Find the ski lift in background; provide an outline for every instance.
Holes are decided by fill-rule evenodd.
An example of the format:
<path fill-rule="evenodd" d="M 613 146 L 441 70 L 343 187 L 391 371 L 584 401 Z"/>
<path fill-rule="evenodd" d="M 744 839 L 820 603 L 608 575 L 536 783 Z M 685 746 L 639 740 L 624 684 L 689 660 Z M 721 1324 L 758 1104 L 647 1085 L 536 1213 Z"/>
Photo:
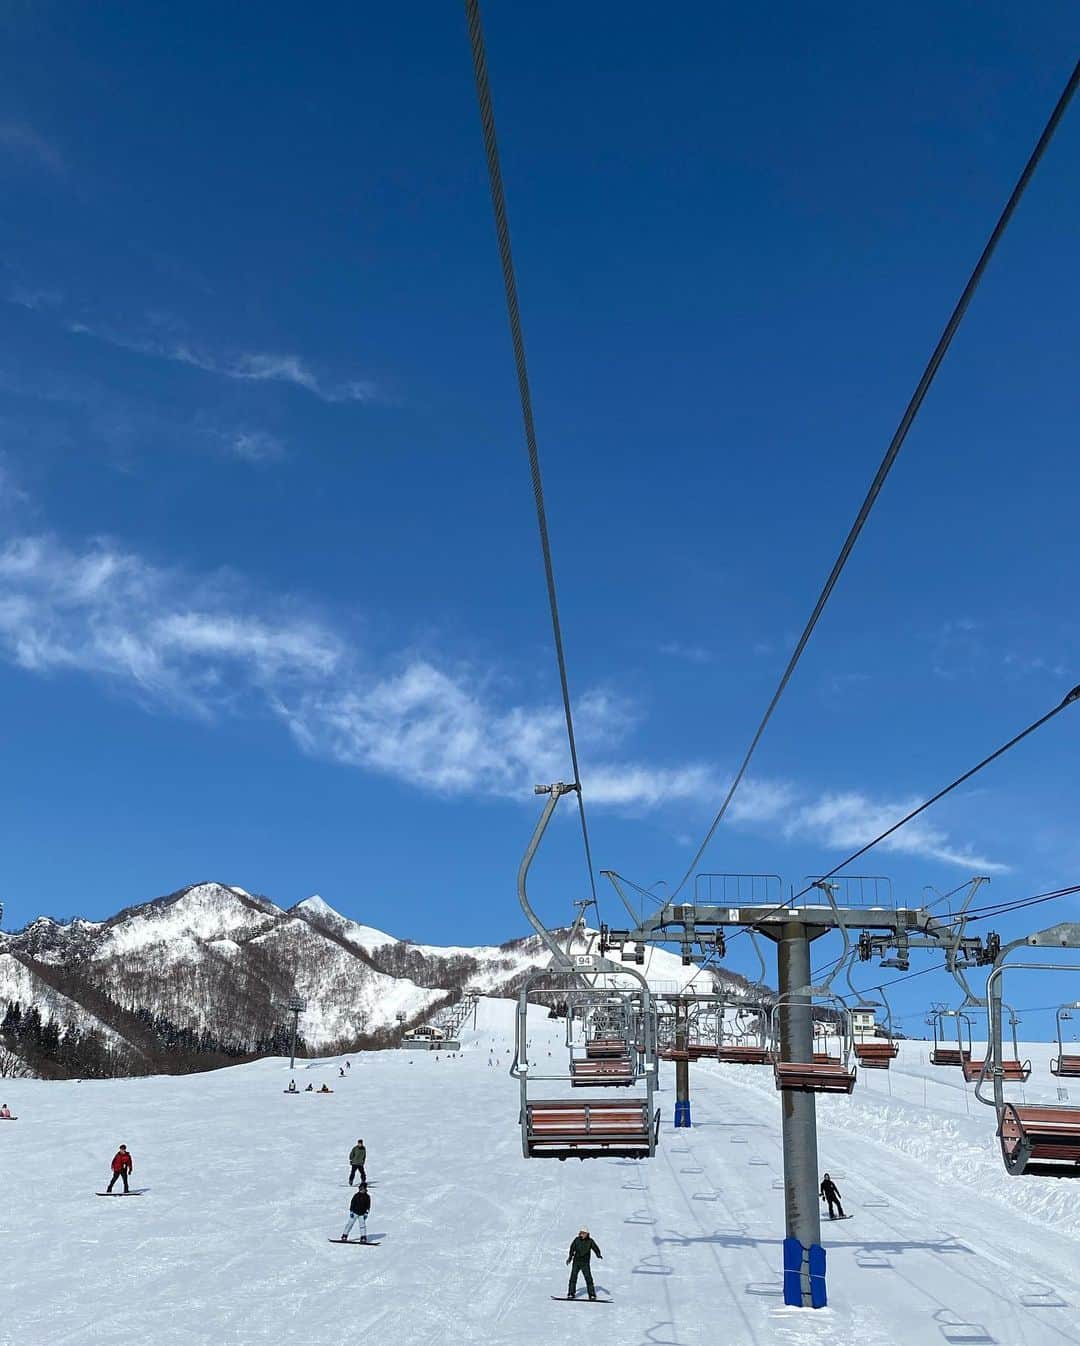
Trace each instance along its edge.
<path fill-rule="evenodd" d="M 1057 1039 L 1059 1051 L 1056 1059 L 1050 1062 L 1050 1072 L 1057 1077 L 1074 1078 L 1080 1077 L 1080 1051 L 1066 1053 L 1063 1037 L 1062 1023 L 1066 1020 L 1072 1020 L 1072 1011 L 1080 1010 L 1080 1001 L 1064 1004 L 1058 1008 L 1055 1018 Z"/>
<path fill-rule="evenodd" d="M 1017 1034 L 1017 1030 L 1020 1020 L 1015 1011 L 1009 1005 L 1003 1005 L 1003 1009 L 1008 1011 L 1013 1052 L 1011 1057 L 1003 1058 L 1001 1062 L 1002 1078 L 1007 1082 L 1026 1082 L 1030 1076 L 1032 1068 L 1030 1060 L 1021 1061 Z M 978 1081 L 983 1072 L 986 1060 L 975 1060 L 970 1058 L 962 1062 L 961 1068 L 966 1082 Z M 990 1054 L 990 1029 L 988 1024 L 987 1059 Z"/>
<path fill-rule="evenodd" d="M 857 1071 L 851 1064 L 853 1041 L 850 1011 L 841 998 L 826 988 L 808 988 L 798 997 L 781 997 L 771 1006 L 769 1019 L 771 1047 L 776 1090 L 850 1094 L 854 1088 Z M 798 1005 L 812 1014 L 814 1001 L 827 1004 L 829 1014 L 837 1016 L 828 1022 L 838 1025 L 838 1031 L 830 1036 L 836 1039 L 836 1054 L 825 1050 L 812 1052 L 812 1061 L 782 1060 L 779 1030 L 780 1008 Z M 814 1042 L 824 1041 L 823 1021 L 814 1021 Z"/>
<path fill-rule="evenodd" d="M 935 1009 L 932 1015 L 932 1024 L 934 1043 L 930 1056 L 931 1065 L 948 1067 L 963 1066 L 965 1060 L 970 1060 L 972 1055 L 972 1031 L 970 1017 L 962 1010 Z M 957 1047 L 953 1048 L 946 1045 L 947 1035 L 945 1026 L 947 1019 L 955 1023 Z M 964 1046 L 963 1027 L 966 1023 L 967 1030 L 967 1047 Z"/>
<path fill-rule="evenodd" d="M 845 962 L 845 977 L 851 991 L 857 1002 L 852 1008 L 853 1049 L 857 1062 L 868 1069 L 888 1069 L 900 1050 L 893 1037 L 891 1008 L 882 987 L 874 988 L 881 1000 L 870 1000 L 854 986 L 851 977 L 854 955 Z M 877 1024 L 877 1010 L 885 1010 L 884 1025 Z M 869 1015 L 871 1032 L 868 1037 L 866 1019 Z M 880 1036 L 878 1029 L 884 1029 L 884 1037 Z"/>
<path fill-rule="evenodd" d="M 718 1005 L 719 1037 L 717 1060 L 730 1064 L 767 1065 L 771 1058 L 769 1043 L 769 1005 L 760 1002 L 726 1001 Z M 733 1021 L 729 1031 L 728 1027 L 728 1011 L 733 1011 Z"/>

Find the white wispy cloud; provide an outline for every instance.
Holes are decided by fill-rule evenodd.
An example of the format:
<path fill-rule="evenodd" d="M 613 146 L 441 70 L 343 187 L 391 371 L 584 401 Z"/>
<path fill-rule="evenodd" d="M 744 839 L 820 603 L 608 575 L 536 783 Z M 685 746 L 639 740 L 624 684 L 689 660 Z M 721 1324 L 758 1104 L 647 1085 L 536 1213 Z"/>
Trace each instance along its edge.
<path fill-rule="evenodd" d="M 135 691 L 145 703 L 160 702 L 208 717 L 236 696 L 236 675 L 252 685 L 278 688 L 297 677 L 326 676 L 343 656 L 340 644 L 330 632 L 308 619 L 268 618 L 235 612 L 233 587 L 224 578 L 192 585 L 181 574 L 154 566 L 104 540 L 76 553 L 50 537 L 22 537 L 0 549 L 0 652 L 21 668 L 38 673 L 76 671 L 101 676 Z"/>
<path fill-rule="evenodd" d="M 285 452 L 284 445 L 280 439 L 264 431 L 246 429 L 242 429 L 225 436 L 226 449 L 234 456 L 246 462 L 255 463 L 277 461 L 283 457 Z"/>
<path fill-rule="evenodd" d="M 69 319 L 65 324 L 67 330 L 77 335 L 84 335 L 139 354 L 187 365 L 224 378 L 248 382 L 280 382 L 300 388 L 327 403 L 369 402 L 376 397 L 375 383 L 366 379 L 331 380 L 317 373 L 306 360 L 296 354 L 249 351 L 224 356 L 190 342 L 170 336 L 146 335 L 125 332 L 108 325 Z"/>
<path fill-rule="evenodd" d="M 811 837 L 831 848 L 850 850 L 863 846 L 923 801 L 915 797 L 873 800 L 856 790 L 824 794 L 818 799 L 800 805 L 784 823 L 785 834 L 794 837 Z M 880 844 L 883 850 L 929 858 L 982 873 L 1001 873 L 1009 870 L 1007 866 L 951 841 L 948 832 L 923 817 L 911 822 Z"/>
<path fill-rule="evenodd" d="M 66 170 L 65 160 L 57 147 L 31 127 L 24 123 L 7 121 L 0 124 L 0 148 L 23 159 L 33 161 L 55 175 L 62 175 Z"/>
<path fill-rule="evenodd" d="M 50 536 L 23 536 L 0 548 L 0 657 L 33 674 L 90 674 L 132 694 L 146 707 L 163 707 L 206 718 L 260 708 L 281 720 L 303 751 L 450 797 L 529 798 L 534 783 L 570 778 L 562 710 L 557 702 L 533 705 L 507 698 L 504 678 L 418 656 L 395 659 L 391 667 L 372 670 L 357 649 L 323 622 L 285 605 L 254 600 L 230 573 L 198 578 L 156 565 L 104 538 L 76 551 Z M 592 805 L 639 813 L 673 805 L 702 818 L 721 799 L 729 778 L 709 762 L 646 763 L 624 752 L 638 720 L 634 707 L 608 689 L 594 688 L 578 699 L 576 717 L 587 798 Z M 747 778 L 728 813 L 731 824 L 835 850 L 855 849 L 912 807 L 910 799 L 873 799 L 855 791 L 817 794 L 790 782 Z M 885 842 L 885 848 L 989 873 L 1005 867 L 952 841 L 942 828 L 919 819 Z"/>
<path fill-rule="evenodd" d="M 714 658 L 713 653 L 701 645 L 687 644 L 676 641 L 670 641 L 661 644 L 658 648 L 658 652 L 666 657 L 673 658 L 696 664 L 706 664 L 712 662 Z"/>

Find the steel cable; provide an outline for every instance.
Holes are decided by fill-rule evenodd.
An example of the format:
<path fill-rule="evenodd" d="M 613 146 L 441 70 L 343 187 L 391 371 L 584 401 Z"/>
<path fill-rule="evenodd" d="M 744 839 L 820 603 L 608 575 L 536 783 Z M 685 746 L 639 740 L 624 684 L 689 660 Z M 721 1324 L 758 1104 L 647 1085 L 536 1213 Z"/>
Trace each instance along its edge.
<path fill-rule="evenodd" d="M 577 748 L 540 465 L 507 213 L 480 13 L 479 0 L 465 0 L 465 6 L 493 209 L 518 385 L 547 590 L 570 754 L 593 904 L 599 921 L 599 909 L 590 842 L 582 792 Z"/>
<path fill-rule="evenodd" d="M 936 802 L 943 798 L 1070 706 L 1080 701 L 1080 685 L 1076 685 L 1060 703 L 928 799 L 816 880 L 820 884 L 835 876 L 841 870 L 912 820 Z M 816 885 L 810 884 L 767 912 L 755 922 L 744 926 L 733 935 L 728 945 L 741 934 L 760 927 L 760 923 L 791 906 Z"/>
<path fill-rule="evenodd" d="M 716 816 L 682 879 L 669 900 L 673 900 L 684 887 L 703 855 L 744 777 L 754 753 L 806 647 L 883 486 L 997 246 L 1007 227 L 1080 82 L 1080 65 L 1078 61 L 976 264 L 897 427 L 853 525 L 847 536 L 779 683 Z"/>

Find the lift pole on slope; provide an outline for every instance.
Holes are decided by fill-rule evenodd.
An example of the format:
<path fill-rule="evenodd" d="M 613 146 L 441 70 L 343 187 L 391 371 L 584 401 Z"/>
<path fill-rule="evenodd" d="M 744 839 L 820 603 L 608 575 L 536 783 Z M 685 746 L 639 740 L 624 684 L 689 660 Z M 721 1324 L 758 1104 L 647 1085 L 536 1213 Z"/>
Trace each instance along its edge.
<path fill-rule="evenodd" d="M 288 1001 L 287 1008 L 293 1019 L 291 1034 L 290 1071 L 295 1069 L 296 1046 L 298 1033 L 298 1017 L 307 1010 L 307 1000 L 298 996 L 293 996 Z"/>
<path fill-rule="evenodd" d="M 786 1235 L 784 1257 L 784 1272 L 799 1271 L 799 1303 L 816 1308 L 818 1299 L 825 1300 L 824 1254 L 821 1250 L 818 1153 L 816 1119 L 816 1094 L 806 1091 L 783 1090 L 781 1096 Z M 770 934 L 776 941 L 778 953 L 778 989 L 781 999 L 778 1011 L 780 1061 L 809 1061 L 813 1059 L 813 1011 L 808 989 L 811 981 L 810 943 L 826 931 L 823 927 L 808 928 L 800 921 L 789 921 Z M 814 1284 L 814 1264 L 820 1259 L 821 1287 Z M 785 1301 L 790 1303 L 794 1297 L 785 1287 Z M 797 1267 L 791 1240 L 797 1240 Z"/>
<path fill-rule="evenodd" d="M 688 1027 L 688 1001 L 680 996 L 675 1002 L 675 1054 L 676 1092 L 674 1123 L 675 1128 L 691 1127 L 689 1076 Z"/>
<path fill-rule="evenodd" d="M 825 892 L 829 905 L 760 904 L 731 906 L 708 903 L 667 904 L 633 929 L 601 928 L 601 953 L 629 944 L 677 945 L 699 942 L 706 948 L 719 932 L 732 928 L 748 928 L 770 938 L 777 946 L 777 983 L 780 999 L 777 1009 L 779 1062 L 814 1063 L 810 944 L 830 931 L 860 930 L 859 957 L 880 956 L 895 944 L 904 948 L 925 947 L 946 953 L 949 970 L 986 962 L 981 939 L 966 937 L 955 916 L 941 922 L 926 909 L 888 905 L 838 905 L 829 886 L 815 885 Z M 785 1302 L 801 1307 L 822 1307 L 826 1304 L 825 1257 L 820 1241 L 819 1179 L 815 1091 L 782 1087 L 781 1091 L 785 1195 Z M 680 1035 L 677 1017 L 676 1048 L 685 1051 L 685 1027 Z M 763 880 L 774 876 L 712 876 L 710 877 Z M 688 1063 L 677 1059 L 677 1092 L 682 1069 L 688 1071 Z"/>

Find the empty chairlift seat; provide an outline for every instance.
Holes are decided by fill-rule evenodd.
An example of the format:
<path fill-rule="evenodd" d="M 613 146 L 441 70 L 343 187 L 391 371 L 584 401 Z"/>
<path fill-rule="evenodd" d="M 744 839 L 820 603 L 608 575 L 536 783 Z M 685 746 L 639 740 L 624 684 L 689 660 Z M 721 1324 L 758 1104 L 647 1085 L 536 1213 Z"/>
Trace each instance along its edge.
<path fill-rule="evenodd" d="M 998 1134 L 1006 1169 L 1013 1175 L 1023 1174 L 1060 1177 L 1080 1177 L 1080 1108 L 1017 1105 L 1005 1103 L 999 1114 Z"/>
<path fill-rule="evenodd" d="M 930 1064 L 937 1066 L 945 1066 L 950 1067 L 963 1066 L 966 1060 L 970 1060 L 971 1052 L 956 1048 L 938 1048 L 930 1053 Z"/>
<path fill-rule="evenodd" d="M 848 1070 L 840 1060 L 830 1059 L 801 1062 L 774 1061 L 774 1076 L 777 1089 L 804 1092 L 841 1093 L 851 1094 L 856 1080 L 856 1069 Z"/>
<path fill-rule="evenodd" d="M 858 1062 L 866 1068 L 881 1069 L 888 1069 L 898 1054 L 898 1046 L 887 1039 L 869 1041 L 855 1040 L 853 1049 Z"/>
<path fill-rule="evenodd" d="M 614 1156 L 644 1159 L 654 1152 L 655 1132 L 659 1116 L 650 1119 L 647 1100 L 635 1098 L 623 1100 L 531 1100 L 526 1105 L 525 1151 L 528 1157 L 579 1158 Z"/>
<path fill-rule="evenodd" d="M 635 1079 L 633 1064 L 629 1056 L 625 1054 L 618 1058 L 576 1058 L 571 1061 L 570 1070 L 573 1087 L 600 1086 L 627 1086 L 633 1083 Z"/>
<path fill-rule="evenodd" d="M 1031 1061 L 1021 1062 L 1016 1059 L 1007 1059 L 1002 1061 L 1002 1079 L 1007 1082 L 1024 1082 L 1031 1076 Z M 962 1069 L 965 1080 L 969 1082 L 976 1081 L 980 1078 L 984 1064 L 984 1060 L 973 1060 L 969 1058 L 962 1062 Z"/>
<path fill-rule="evenodd" d="M 770 1059 L 770 1051 L 765 1045 L 758 1045 L 722 1044 L 717 1050 L 716 1056 L 719 1061 L 727 1063 L 753 1065 L 766 1065 Z"/>
<path fill-rule="evenodd" d="M 717 1048 L 715 1043 L 701 1042 L 689 1042 L 686 1048 L 689 1060 L 716 1059 Z"/>
<path fill-rule="evenodd" d="M 586 1058 L 593 1059 L 613 1058 L 625 1055 L 627 1050 L 627 1042 L 621 1038 L 595 1038 L 586 1042 L 585 1048 Z"/>
<path fill-rule="evenodd" d="M 1080 1055 L 1070 1055 L 1063 1052 L 1050 1062 L 1050 1070 L 1053 1075 L 1061 1077 L 1073 1078 L 1080 1077 Z"/>

